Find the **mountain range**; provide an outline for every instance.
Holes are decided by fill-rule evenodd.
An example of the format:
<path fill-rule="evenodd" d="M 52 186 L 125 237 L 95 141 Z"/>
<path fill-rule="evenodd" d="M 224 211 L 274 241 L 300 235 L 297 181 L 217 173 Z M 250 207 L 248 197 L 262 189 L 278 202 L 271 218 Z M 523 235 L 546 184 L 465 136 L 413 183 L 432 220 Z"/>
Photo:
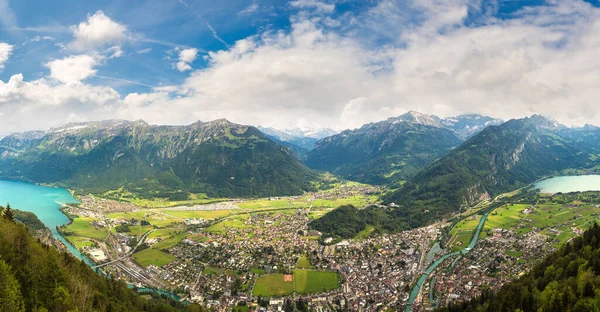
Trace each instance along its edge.
<path fill-rule="evenodd" d="M 291 150 L 272 141 L 255 127 L 239 125 L 222 119 L 209 122 L 199 122 L 186 126 L 154 126 L 141 121 L 134 122 L 118 120 L 70 124 L 44 132 L 38 131 L 10 135 L 0 140 L 0 176 L 44 183 L 50 183 L 96 193 L 123 187 L 132 192 L 144 197 L 168 197 L 172 199 L 186 199 L 189 193 L 202 193 L 217 197 L 288 195 L 299 194 L 311 188 L 311 182 L 317 176 L 297 160 Z"/>
<path fill-rule="evenodd" d="M 344 131 L 338 134 L 319 140 L 312 151 L 308 152 L 305 158 L 305 162 L 310 168 L 332 172 L 351 180 L 375 184 L 385 184 L 397 182 L 409 179 L 433 161 L 459 145 L 465 140 L 488 126 L 500 124 L 501 120 L 479 115 L 464 115 L 448 118 L 443 118 L 412 111 L 398 117 L 394 117 L 380 122 L 367 124 L 357 129 Z"/>
<path fill-rule="evenodd" d="M 368 218 L 380 220 L 388 230 L 399 224 L 399 228 L 417 227 L 450 215 L 468 206 L 529 184 L 541 178 L 561 173 L 595 172 L 600 164 L 600 128 L 589 125 L 579 128 L 570 128 L 548 118 L 538 115 L 506 122 L 480 115 L 462 115 L 446 119 L 410 111 L 403 115 L 349 130 L 318 140 L 313 149 L 300 156 L 294 144 L 262 132 L 256 127 L 235 124 L 223 119 L 184 126 L 154 126 L 144 122 L 116 120 L 70 124 L 49 130 L 12 134 L 0 140 L 0 177 L 65 186 L 75 190 L 100 194 L 112 190 L 121 189 L 140 197 L 185 200 L 191 193 L 217 197 L 255 197 L 293 195 L 312 190 L 320 175 L 312 169 L 331 172 L 347 179 L 387 186 L 390 190 L 383 198 L 384 202 L 399 207 L 385 212 L 392 221 L 387 220 L 376 210 Z"/>
<path fill-rule="evenodd" d="M 509 121 L 500 125 L 488 127 L 427 167 L 399 189 L 388 194 L 385 198 L 386 202 L 402 206 L 397 209 L 405 219 L 415 227 L 443 217 L 484 200 L 492 198 L 502 193 L 511 191 L 527 185 L 541 178 L 562 173 L 568 170 L 577 170 L 581 172 L 595 172 L 600 164 L 598 157 L 599 150 L 597 142 L 590 144 L 591 138 L 598 134 L 597 129 L 570 129 L 550 119 L 537 115 L 531 117 Z"/>
<path fill-rule="evenodd" d="M 257 126 L 258 129 L 271 138 L 277 141 L 288 143 L 293 146 L 301 148 L 301 150 L 307 152 L 313 149 L 315 144 L 318 140 L 338 133 L 339 132 L 328 128 L 303 128 L 281 129 L 277 129 L 269 127 L 265 127 Z"/>

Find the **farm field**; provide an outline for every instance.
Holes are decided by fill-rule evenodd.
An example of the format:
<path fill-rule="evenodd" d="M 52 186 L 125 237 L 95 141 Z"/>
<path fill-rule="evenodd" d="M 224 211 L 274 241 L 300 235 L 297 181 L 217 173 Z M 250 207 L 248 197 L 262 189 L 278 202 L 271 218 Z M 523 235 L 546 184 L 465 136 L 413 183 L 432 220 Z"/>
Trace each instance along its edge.
<path fill-rule="evenodd" d="M 169 254 L 163 252 L 159 250 L 151 248 L 148 248 L 134 254 L 133 256 L 136 262 L 143 266 L 143 267 L 147 267 L 148 265 L 153 264 L 160 267 L 167 264 L 176 259 L 175 257 Z"/>
<path fill-rule="evenodd" d="M 464 220 L 459 222 L 451 229 L 449 234 L 450 238 L 448 241 L 448 246 L 451 246 L 454 251 L 462 249 L 467 246 L 482 216 L 480 215 L 474 215 Z"/>
<path fill-rule="evenodd" d="M 576 203 L 564 204 L 550 203 L 531 206 L 524 204 L 512 204 L 503 206 L 498 208 L 489 215 L 485 225 L 482 234 L 487 233 L 496 228 L 510 229 L 521 235 L 526 234 L 537 228 L 543 234 L 555 239 L 555 246 L 559 246 L 576 235 L 572 228 L 583 230 L 590 226 L 596 221 L 599 210 L 594 206 Z M 528 208 L 531 210 L 528 214 L 522 212 Z"/>
<path fill-rule="evenodd" d="M 253 294 L 254 296 L 273 297 L 278 297 L 290 295 L 294 292 L 294 282 L 290 281 L 288 282 L 284 281 L 284 274 L 280 274 L 269 274 L 261 276 L 257 279 L 254 287 Z"/>
<path fill-rule="evenodd" d="M 91 240 L 87 238 L 83 237 L 75 236 L 64 236 L 69 242 L 79 249 L 81 249 L 85 247 L 91 247 L 95 245 L 95 243 Z"/>
<path fill-rule="evenodd" d="M 97 229 L 89 223 L 97 219 L 91 218 L 75 218 L 72 223 L 62 230 L 68 232 L 67 236 L 75 236 L 80 237 L 91 238 L 100 240 L 104 240 L 108 234 L 108 229 L 104 228 L 99 228 Z"/>
<path fill-rule="evenodd" d="M 122 219 L 129 220 L 133 219 L 140 220 L 144 220 L 149 221 L 151 225 L 155 225 L 161 227 L 168 226 L 174 223 L 180 222 L 184 221 L 179 218 L 168 216 L 149 210 L 145 211 L 125 212 L 120 213 L 116 213 L 108 214 L 107 217 L 113 219 Z"/>
<path fill-rule="evenodd" d="M 300 294 L 307 294 L 320 293 L 339 288 L 339 282 L 337 273 L 335 272 L 308 270 L 296 269 L 298 270 L 294 270 L 294 279 L 295 291 Z"/>
<path fill-rule="evenodd" d="M 236 212 L 239 212 L 239 210 L 175 210 L 159 209 L 160 212 L 165 215 L 170 216 L 177 219 L 181 221 L 188 219 L 201 218 L 209 220 L 224 217 Z"/>

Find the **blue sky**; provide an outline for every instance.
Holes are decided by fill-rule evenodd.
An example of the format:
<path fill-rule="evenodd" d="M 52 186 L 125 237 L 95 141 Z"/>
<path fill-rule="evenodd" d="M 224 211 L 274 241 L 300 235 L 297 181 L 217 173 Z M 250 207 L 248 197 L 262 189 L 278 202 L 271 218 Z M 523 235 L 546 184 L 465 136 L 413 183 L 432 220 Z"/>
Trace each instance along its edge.
<path fill-rule="evenodd" d="M 359 0 L 229 1 L 183 0 L 145 1 L 80 1 L 0 0 L 0 133 L 53 127 L 69 122 L 114 118 L 147 120 L 152 123 L 182 124 L 225 117 L 235 122 L 284 128 L 303 127 L 351 128 L 413 110 L 444 116 L 466 113 L 479 113 L 507 119 L 537 113 L 549 115 L 567 124 L 579 125 L 596 122 L 600 117 L 595 100 L 600 89 L 600 64 L 595 57 L 599 51 L 600 13 L 597 1 L 483 0 Z"/>

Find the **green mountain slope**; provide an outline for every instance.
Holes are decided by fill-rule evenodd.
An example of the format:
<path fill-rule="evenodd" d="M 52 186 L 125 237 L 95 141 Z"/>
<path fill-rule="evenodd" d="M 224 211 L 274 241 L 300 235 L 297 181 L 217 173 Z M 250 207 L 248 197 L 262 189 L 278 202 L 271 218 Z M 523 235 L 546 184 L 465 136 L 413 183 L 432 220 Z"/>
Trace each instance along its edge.
<path fill-rule="evenodd" d="M 178 302 L 142 298 L 124 283 L 102 277 L 82 262 L 65 253 L 60 253 L 54 248 L 44 246 L 34 239 L 25 226 L 5 219 L 0 212 L 0 311 L 150 311 L 183 311 L 187 309 Z"/>
<path fill-rule="evenodd" d="M 72 124 L 42 133 L 38 132 L 12 135 L 0 140 L 0 176 L 61 185 L 98 193 L 122 187 L 142 196 L 153 197 L 185 197 L 188 192 L 205 193 L 211 196 L 262 196 L 298 194 L 308 189 L 315 175 L 295 158 L 291 150 L 272 141 L 254 127 L 239 125 L 223 120 L 208 122 L 199 122 L 186 126 L 152 126 L 142 121 L 130 122 L 116 120 L 112 121 Z"/>
<path fill-rule="evenodd" d="M 415 174 L 434 160 L 460 144 L 463 140 L 453 132 L 442 127 L 439 121 L 435 120 L 429 116 L 413 112 L 398 117 L 389 119 L 381 122 L 368 124 L 356 130 L 347 130 L 339 134 L 318 141 L 314 149 L 307 154 L 305 162 L 310 168 L 329 171 L 349 179 L 367 183 L 378 184 L 391 183 L 407 179 Z"/>
<path fill-rule="evenodd" d="M 572 241 L 546 258 L 529 272 L 517 280 L 505 285 L 496 293 L 486 292 L 481 296 L 469 302 L 454 303 L 447 307 L 438 310 L 444 312 L 491 311 L 521 311 L 525 312 L 534 311 L 600 311 L 600 227 L 596 223 L 594 226 Z"/>
<path fill-rule="evenodd" d="M 595 164 L 594 149 L 586 145 L 558 135 L 561 127 L 553 125 L 551 121 L 535 115 L 529 118 L 509 121 L 501 125 L 487 128 L 427 168 L 398 190 L 386 196 L 385 202 L 393 202 L 402 206 L 394 211 L 408 220 L 415 227 L 458 211 L 462 207 L 470 206 L 503 193 L 514 190 L 531 183 L 542 177 L 558 173 L 568 168 L 592 168 Z"/>

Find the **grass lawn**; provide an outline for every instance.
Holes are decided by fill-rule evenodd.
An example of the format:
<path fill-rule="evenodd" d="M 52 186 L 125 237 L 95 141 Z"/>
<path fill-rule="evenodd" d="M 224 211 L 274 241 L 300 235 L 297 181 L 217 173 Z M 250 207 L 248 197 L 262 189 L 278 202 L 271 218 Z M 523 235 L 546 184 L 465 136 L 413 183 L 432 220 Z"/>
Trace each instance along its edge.
<path fill-rule="evenodd" d="M 206 229 L 207 232 L 212 233 L 218 234 L 222 234 L 226 232 L 231 228 L 244 229 L 253 226 L 246 223 L 249 217 L 246 213 L 242 215 L 238 215 L 218 223 L 214 224 Z"/>
<path fill-rule="evenodd" d="M 511 256 L 517 258 L 521 257 L 524 253 L 520 251 L 511 250 L 507 250 L 505 253 L 506 255 Z"/>
<path fill-rule="evenodd" d="M 339 283 L 338 276 L 336 272 L 321 271 L 307 270 L 294 270 L 294 279 L 295 291 L 300 294 L 309 294 L 320 293 L 339 288 Z"/>
<path fill-rule="evenodd" d="M 369 237 L 374 230 L 375 229 L 373 226 L 369 225 L 367 225 L 366 228 L 358 233 L 357 234 L 355 238 L 360 239 L 365 239 Z"/>
<path fill-rule="evenodd" d="M 66 239 L 72 244 L 79 249 L 83 248 L 84 247 L 90 247 L 94 246 L 94 242 L 89 239 L 84 237 L 74 236 L 65 236 Z"/>
<path fill-rule="evenodd" d="M 152 248 L 161 250 L 170 248 L 176 245 L 185 239 L 187 235 L 186 233 L 177 233 L 179 234 L 174 234 L 172 237 L 165 239 L 161 242 L 152 245 Z"/>
<path fill-rule="evenodd" d="M 108 234 L 108 229 L 102 228 L 96 229 L 89 223 L 97 219 L 91 218 L 75 218 L 71 224 L 66 227 L 66 231 L 69 232 L 70 236 L 74 236 L 92 238 L 100 240 L 104 240 Z"/>
<path fill-rule="evenodd" d="M 136 253 L 133 256 L 136 262 L 143 266 L 143 267 L 147 267 L 148 265 L 153 264 L 160 267 L 167 264 L 176 259 L 176 257 L 156 249 L 149 248 Z"/>
<path fill-rule="evenodd" d="M 163 209 L 159 211 L 166 215 L 181 219 L 190 219 L 201 218 L 209 220 L 227 216 L 233 212 L 237 212 L 237 210 L 198 210 L 194 211 L 178 210 L 171 210 Z"/>
<path fill-rule="evenodd" d="M 274 297 L 280 297 L 289 295 L 294 292 L 294 282 L 284 282 L 284 274 L 269 274 L 261 276 L 257 279 L 253 291 L 253 296 Z"/>
<path fill-rule="evenodd" d="M 263 269 L 255 268 L 251 268 L 250 267 L 249 272 L 256 274 L 264 274 L 265 272 L 265 270 Z"/>
<path fill-rule="evenodd" d="M 307 255 L 303 254 L 299 259 L 296 265 L 296 268 L 301 269 L 315 269 L 315 268 L 310 262 L 307 256 Z"/>
<path fill-rule="evenodd" d="M 224 274 L 226 270 L 225 269 L 209 266 L 208 266 L 203 270 L 203 274 L 208 275 L 210 275 L 219 276 Z"/>
<path fill-rule="evenodd" d="M 146 211 L 126 212 L 108 214 L 107 217 L 113 219 L 120 219 L 131 220 L 132 218 L 138 220 L 144 220 L 144 217 L 151 225 L 155 225 L 161 227 L 167 226 L 173 223 L 181 222 L 183 221 L 179 218 L 168 216 L 149 210 L 144 210 Z"/>

